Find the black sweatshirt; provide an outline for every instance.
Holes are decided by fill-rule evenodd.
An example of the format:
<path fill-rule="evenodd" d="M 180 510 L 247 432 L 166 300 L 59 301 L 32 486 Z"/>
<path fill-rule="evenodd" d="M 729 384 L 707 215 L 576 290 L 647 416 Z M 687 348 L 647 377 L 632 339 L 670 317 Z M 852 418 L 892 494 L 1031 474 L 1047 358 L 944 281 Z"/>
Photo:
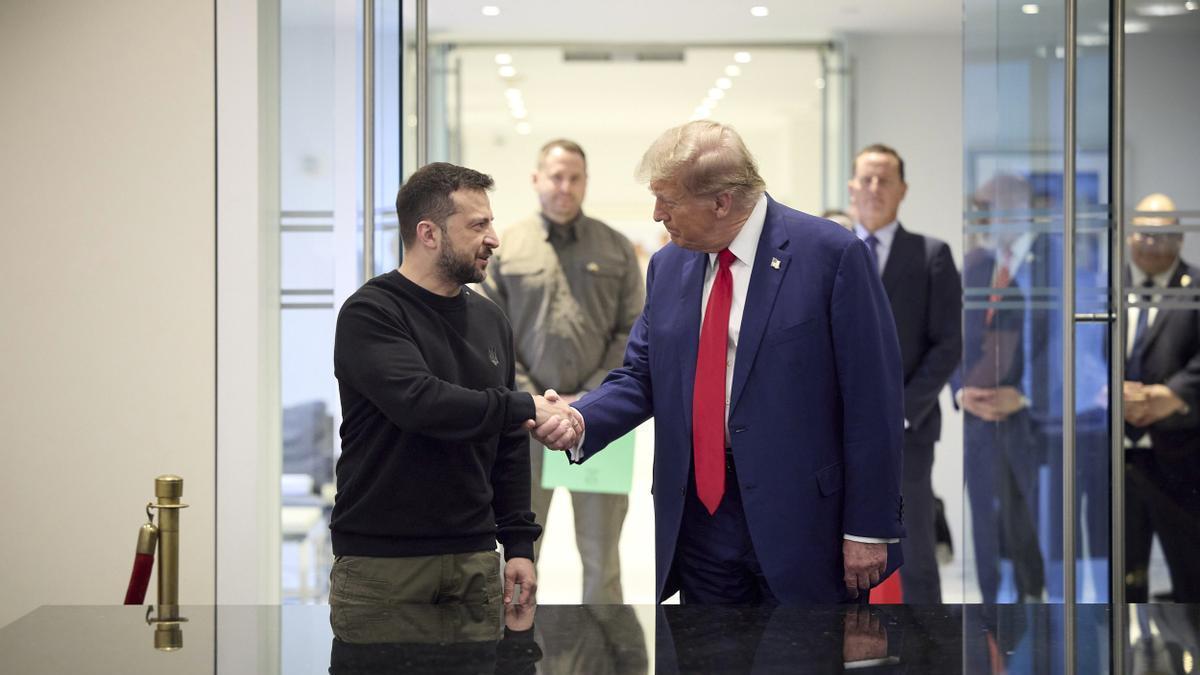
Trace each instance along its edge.
<path fill-rule="evenodd" d="M 386 557 L 419 556 L 492 550 L 499 539 L 508 557 L 533 558 L 533 542 L 542 531 L 530 509 L 530 467 L 528 434 L 521 425 L 536 414 L 531 395 L 514 391 L 515 364 L 511 329 L 499 307 L 466 287 L 454 298 L 433 294 L 393 271 L 370 280 L 344 303 L 337 321 L 333 361 L 342 403 L 342 453 L 337 464 L 337 495 L 331 521 L 333 554 Z"/>

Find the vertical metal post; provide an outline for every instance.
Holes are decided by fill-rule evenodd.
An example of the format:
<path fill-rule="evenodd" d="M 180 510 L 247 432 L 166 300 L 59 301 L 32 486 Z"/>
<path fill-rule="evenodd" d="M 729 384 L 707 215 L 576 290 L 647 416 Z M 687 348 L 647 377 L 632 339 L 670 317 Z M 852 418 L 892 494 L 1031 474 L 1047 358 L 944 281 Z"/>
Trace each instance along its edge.
<path fill-rule="evenodd" d="M 1109 285 L 1112 301 L 1113 320 L 1110 324 L 1110 375 L 1111 501 L 1111 516 L 1110 577 L 1112 675 L 1122 675 L 1125 671 L 1125 649 L 1129 615 L 1125 593 L 1126 562 L 1124 555 L 1125 527 L 1125 468 L 1123 390 L 1126 342 L 1127 296 L 1124 290 L 1125 248 L 1124 222 L 1125 214 L 1124 184 L 1125 40 L 1124 30 L 1125 0 L 1112 0 L 1110 23 L 1110 71 L 1111 75 L 1110 116 L 1110 210 L 1112 221 L 1110 244 L 1110 272 Z"/>
<path fill-rule="evenodd" d="M 1076 35 L 1078 0 L 1066 0 L 1065 81 L 1064 167 L 1062 192 L 1064 215 L 1063 229 L 1062 296 L 1062 374 L 1063 380 L 1062 423 L 1062 492 L 1063 530 L 1062 553 L 1063 568 L 1065 672 L 1069 675 L 1076 673 L 1075 643 L 1076 639 L 1075 510 L 1075 313 L 1075 254 L 1076 108 L 1076 92 L 1077 46 Z"/>
<path fill-rule="evenodd" d="M 363 47 L 362 80 L 363 132 L 362 139 L 363 175 L 362 214 L 363 236 L 362 245 L 363 257 L 362 262 L 364 283 L 375 276 L 374 236 L 375 232 L 374 222 L 375 208 L 374 202 L 375 172 L 375 6 L 374 0 L 363 0 Z"/>
<path fill-rule="evenodd" d="M 428 0 L 415 0 L 416 8 L 416 36 L 415 55 L 416 75 L 415 90 L 417 123 L 416 132 L 416 169 L 428 163 L 429 124 L 428 115 L 429 104 L 428 93 L 429 68 L 428 63 Z"/>
<path fill-rule="evenodd" d="M 158 594 L 159 615 L 169 614 L 173 616 L 177 613 L 179 584 L 179 512 L 183 486 L 183 478 L 173 475 L 163 475 L 155 479 L 155 494 L 157 501 L 159 523 L 158 552 L 159 571 L 157 588 Z"/>

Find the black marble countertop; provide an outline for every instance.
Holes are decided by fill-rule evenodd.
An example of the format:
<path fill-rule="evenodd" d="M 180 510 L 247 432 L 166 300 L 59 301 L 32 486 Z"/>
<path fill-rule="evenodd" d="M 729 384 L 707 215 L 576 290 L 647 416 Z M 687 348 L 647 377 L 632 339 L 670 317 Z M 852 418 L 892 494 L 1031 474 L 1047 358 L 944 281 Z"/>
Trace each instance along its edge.
<path fill-rule="evenodd" d="M 834 673 L 857 669 L 865 673 L 1063 673 L 1065 616 L 1061 605 L 973 605 L 844 607 L 582 606 L 497 607 L 461 606 L 351 607 L 289 606 L 187 606 L 179 609 L 180 621 L 158 621 L 153 608 L 116 606 L 45 606 L 0 629 L 0 673 L 439 673 L 580 673 L 589 675 L 657 673 Z M 1200 606 L 1130 606 L 1131 638 L 1123 651 L 1128 673 L 1189 672 L 1200 640 Z M 1079 605 L 1075 615 L 1078 673 L 1111 673 L 1110 606 Z"/>

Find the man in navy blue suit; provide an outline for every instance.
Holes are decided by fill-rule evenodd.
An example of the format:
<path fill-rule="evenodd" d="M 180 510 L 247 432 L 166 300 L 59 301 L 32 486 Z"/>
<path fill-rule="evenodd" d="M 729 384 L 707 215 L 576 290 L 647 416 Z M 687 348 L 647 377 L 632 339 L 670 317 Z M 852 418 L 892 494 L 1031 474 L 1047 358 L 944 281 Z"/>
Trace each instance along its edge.
<path fill-rule="evenodd" d="M 825 603 L 865 601 L 869 590 L 901 563 L 899 540 L 904 534 L 900 485 L 904 418 L 901 358 L 889 303 L 866 246 L 852 233 L 828 221 L 790 209 L 768 197 L 753 158 L 734 129 L 706 120 L 667 130 L 644 154 L 638 172 L 655 197 L 654 219 L 664 225 L 672 241 L 653 257 L 647 274 L 647 303 L 630 336 L 623 366 L 611 372 L 602 385 L 575 403 L 585 435 L 570 451 L 573 462 L 582 462 L 651 416 L 655 417 L 654 497 L 656 526 L 657 596 L 660 602 L 680 590 L 682 603 Z"/>

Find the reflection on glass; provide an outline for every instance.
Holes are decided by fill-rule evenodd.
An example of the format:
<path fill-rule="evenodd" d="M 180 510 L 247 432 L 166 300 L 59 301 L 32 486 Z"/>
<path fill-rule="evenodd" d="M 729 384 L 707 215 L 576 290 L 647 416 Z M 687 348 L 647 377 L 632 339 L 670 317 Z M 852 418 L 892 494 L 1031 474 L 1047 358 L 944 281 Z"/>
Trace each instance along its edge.
<path fill-rule="evenodd" d="M 542 661 L 542 673 L 578 673 L 622 675 L 644 675 L 650 671 L 644 631 L 633 608 L 627 605 L 595 604 L 581 606 L 574 612 L 573 621 L 543 621 L 538 624 L 536 633 L 545 655 Z"/>
<path fill-rule="evenodd" d="M 1195 542 L 1200 541 L 1200 459 L 1200 409 L 1200 311 L 1179 306 L 1200 300 L 1200 290 L 1195 285 L 1200 273 L 1181 258 L 1184 238 L 1173 199 L 1158 192 L 1141 199 L 1128 236 L 1129 262 L 1124 283 L 1129 289 L 1124 397 L 1126 465 L 1126 576 L 1127 600 L 1146 603 L 1150 598 L 1150 570 L 1153 538 L 1158 537 L 1170 581 L 1170 599 L 1180 602 L 1200 602 L 1200 569 L 1194 557 Z"/>
<path fill-rule="evenodd" d="M 1033 326 L 1027 326 L 1025 291 L 1033 292 L 1031 269 L 1040 258 L 1045 265 L 1046 239 L 1034 250 L 1034 235 L 1019 228 L 1020 221 L 1008 214 L 1028 213 L 1032 206 L 1032 189 L 1028 182 L 1017 175 L 1001 174 L 989 178 L 972 197 L 977 210 L 997 215 L 980 218 L 980 225 L 990 228 L 971 237 L 975 245 L 964 256 L 963 279 L 968 298 L 975 296 L 977 301 L 965 303 L 963 362 L 959 396 L 964 412 L 965 479 L 970 508 L 977 582 L 983 602 L 996 602 L 1013 596 L 1000 597 L 1001 559 L 1007 561 L 1015 587 L 1015 599 L 1023 601 L 1041 601 L 1046 586 L 1044 557 L 1039 547 L 1035 517 L 1038 512 L 1038 467 L 1044 460 L 1033 437 L 1030 404 Z M 979 288 L 986 291 L 986 305 L 978 302 Z"/>
<path fill-rule="evenodd" d="M 1200 301 L 1195 264 L 1200 260 L 1200 238 L 1193 234 L 1200 225 L 1200 200 L 1195 177 L 1200 138 L 1195 129 L 1196 110 L 1200 110 L 1200 89 L 1192 85 L 1200 55 L 1200 13 L 1195 2 L 1157 5 L 1130 6 L 1130 18 L 1136 18 L 1137 31 L 1127 21 L 1125 40 L 1125 203 L 1135 211 L 1126 221 L 1127 264 L 1122 291 L 1129 304 L 1126 317 L 1125 450 L 1125 489 L 1126 589 L 1129 602 L 1200 602 L 1200 564 L 1193 550 L 1200 539 L 1200 402 Z M 1181 657 L 1196 657 L 1196 615 L 1188 610 L 1177 615 L 1194 639 L 1178 641 L 1169 636 L 1166 624 L 1181 624 L 1156 608 L 1146 608 L 1132 621 L 1131 634 L 1142 628 L 1141 648 L 1134 648 L 1135 672 L 1181 672 Z M 1164 658 L 1151 655 L 1161 646 Z"/>
<path fill-rule="evenodd" d="M 1126 647 L 1125 660 L 1127 671 L 1133 675 L 1184 675 L 1195 671 L 1196 661 L 1200 656 L 1200 605 L 1143 605 L 1130 608 L 1130 642 Z"/>
<path fill-rule="evenodd" d="M 362 4 L 285 0 L 280 5 L 279 139 L 281 284 L 280 353 L 283 457 L 281 495 L 283 600 L 311 602 L 323 600 L 330 555 L 326 548 L 327 517 L 332 501 L 332 467 L 338 448 L 332 430 L 340 421 L 340 409 L 332 369 L 332 336 L 336 311 L 342 301 L 362 283 L 362 165 Z M 397 223 L 391 205 L 399 182 L 403 128 L 401 118 L 402 29 L 400 0 L 381 0 L 375 3 L 375 187 L 375 270 L 391 269 L 398 263 Z"/>
<path fill-rule="evenodd" d="M 1108 327 L 1101 323 L 1075 325 L 1075 382 L 1063 383 L 1064 186 L 1065 74 L 1063 5 L 1043 5 L 1038 13 L 1023 13 L 1015 6 L 970 0 L 965 3 L 964 82 L 965 193 L 968 209 L 964 230 L 964 361 L 958 393 L 964 410 L 964 457 L 977 596 L 985 602 L 1061 602 L 1063 598 L 1063 386 L 1074 387 L 1075 531 L 1076 600 L 1103 601 L 1108 589 L 1109 517 Z M 1073 129 L 1077 146 L 1073 287 L 1077 313 L 1104 313 L 1108 306 L 1108 50 L 1099 42 L 1076 52 L 1078 114 Z M 1085 24 L 1108 11 L 1096 2 L 1081 0 L 1079 17 Z"/>
<path fill-rule="evenodd" d="M 329 670 L 330 674 L 399 671 L 411 673 L 532 673 L 542 657 L 542 651 L 534 639 L 535 605 L 480 605 L 440 604 L 436 605 L 398 605 L 394 606 L 336 605 L 330 607 L 330 621 L 333 631 Z"/>

